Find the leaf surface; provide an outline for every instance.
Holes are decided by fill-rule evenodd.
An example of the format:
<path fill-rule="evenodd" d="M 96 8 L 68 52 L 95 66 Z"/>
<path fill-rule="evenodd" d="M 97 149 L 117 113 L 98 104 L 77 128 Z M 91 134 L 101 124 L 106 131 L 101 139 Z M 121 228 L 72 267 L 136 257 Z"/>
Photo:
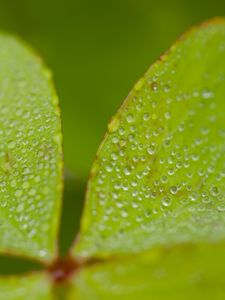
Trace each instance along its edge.
<path fill-rule="evenodd" d="M 136 84 L 123 104 L 108 126 L 108 131 L 98 151 L 88 184 L 86 204 L 82 222 L 80 238 L 75 247 L 74 253 L 81 257 L 97 256 L 97 257 L 136 253 L 142 252 L 154 247 L 187 243 L 212 242 L 225 240 L 225 184 L 225 103 L 224 99 L 225 89 L 225 23 L 223 19 L 216 19 L 203 24 L 182 36 L 147 72 Z"/>
<path fill-rule="evenodd" d="M 0 299 L 15 300 L 53 300 L 51 285 L 48 277 L 42 273 L 33 274 L 20 276 L 16 277 L 11 276 L 7 277 L 0 277 Z"/>
<path fill-rule="evenodd" d="M 22 43 L 7 35 L 0 35 L 0 158 L 0 253 L 11 253 L 23 256 L 28 256 L 45 260 L 49 259 L 56 254 L 56 238 L 58 230 L 62 184 L 62 162 L 61 139 L 61 128 L 57 97 L 51 82 L 51 75 L 39 59 Z"/>
<path fill-rule="evenodd" d="M 147 254 L 130 257 L 100 265 L 92 266 L 81 271 L 74 280 L 74 288 L 70 290 L 70 296 L 68 300 L 131 300 L 141 299 L 144 300 L 166 300 L 182 299 L 187 300 L 192 299 L 197 300 L 202 299 L 209 300 L 213 299 L 220 300 L 225 298 L 225 282 L 224 253 L 224 245 L 202 245 L 196 246 L 185 245 L 163 250 L 156 249 Z"/>

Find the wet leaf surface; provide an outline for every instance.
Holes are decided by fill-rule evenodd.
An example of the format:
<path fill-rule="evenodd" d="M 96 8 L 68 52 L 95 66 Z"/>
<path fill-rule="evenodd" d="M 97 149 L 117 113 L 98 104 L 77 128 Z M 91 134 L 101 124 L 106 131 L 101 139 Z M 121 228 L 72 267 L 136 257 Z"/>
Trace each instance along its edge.
<path fill-rule="evenodd" d="M 217 19 L 193 29 L 185 35 L 165 54 L 147 72 L 136 84 L 118 112 L 112 119 L 108 126 L 108 131 L 98 151 L 89 182 L 80 238 L 74 252 L 80 257 L 97 256 L 117 256 L 123 254 L 138 253 L 160 245 L 172 245 L 185 243 L 212 242 L 225 240 L 225 201 L 224 197 L 225 157 L 225 104 L 224 100 L 225 84 L 225 25 L 223 20 Z"/>
<path fill-rule="evenodd" d="M 45 274 L 41 273 L 37 274 L 34 273 L 32 274 L 14 277 L 13 276 L 5 277 L 0 277 L 0 299 L 15 300 L 27 300 L 25 299 L 34 300 L 53 300 L 52 291 L 51 285 L 49 279 Z"/>
<path fill-rule="evenodd" d="M 11 253 L 21 256 L 28 256 L 45 260 L 56 255 L 56 240 L 58 229 L 62 182 L 61 129 L 57 97 L 51 82 L 51 75 L 39 59 L 30 50 L 15 39 L 6 35 L 0 35 L 0 163 L 0 253 Z"/>
<path fill-rule="evenodd" d="M 156 299 L 154 300 L 195 299 L 195 300 L 204 299 L 209 300 L 214 299 L 219 300 L 224 299 L 225 293 L 225 271 L 223 259 L 224 255 L 224 244 L 217 245 L 204 244 L 200 245 L 186 245 L 163 249 L 155 249 L 148 253 L 125 258 L 100 265 L 96 265 L 83 270 L 74 279 L 74 289 L 70 289 L 70 295 L 69 300 L 134 300 L 138 299 L 147 300 Z"/>

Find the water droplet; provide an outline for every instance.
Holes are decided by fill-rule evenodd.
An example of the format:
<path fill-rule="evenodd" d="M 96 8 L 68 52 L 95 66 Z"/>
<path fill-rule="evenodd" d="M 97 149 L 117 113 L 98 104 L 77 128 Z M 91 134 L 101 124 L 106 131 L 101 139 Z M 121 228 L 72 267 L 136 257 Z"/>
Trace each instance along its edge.
<path fill-rule="evenodd" d="M 130 123 L 134 122 L 134 118 L 132 114 L 128 114 L 126 118 L 127 122 Z"/>
<path fill-rule="evenodd" d="M 225 205 L 223 204 L 219 205 L 218 204 L 217 208 L 219 212 L 225 212 Z"/>
<path fill-rule="evenodd" d="M 130 167 L 126 167 L 124 170 L 124 174 L 127 176 L 129 176 L 131 174 L 131 170 Z"/>
<path fill-rule="evenodd" d="M 173 194 L 175 194 L 179 191 L 178 190 L 177 186 L 171 186 L 170 188 L 170 192 Z"/>
<path fill-rule="evenodd" d="M 22 212 L 24 209 L 24 203 L 20 203 L 17 208 L 17 212 Z"/>
<path fill-rule="evenodd" d="M 196 201 L 198 197 L 198 193 L 196 192 L 192 192 L 189 196 L 189 197 L 191 200 L 192 201 Z"/>
<path fill-rule="evenodd" d="M 152 82 L 151 85 L 151 87 L 153 91 L 157 91 L 158 90 L 158 86 L 157 82 Z"/>
<path fill-rule="evenodd" d="M 213 98 L 214 97 L 214 93 L 211 91 L 207 89 L 204 89 L 202 92 L 202 98 L 207 99 Z"/>
<path fill-rule="evenodd" d="M 219 191 L 218 187 L 214 186 L 212 188 L 211 186 L 210 192 L 212 196 L 217 196 L 219 192 Z"/>
<path fill-rule="evenodd" d="M 172 199 L 168 197 L 163 197 L 162 200 L 162 205 L 165 207 L 169 207 L 171 205 L 172 201 Z"/>
<path fill-rule="evenodd" d="M 124 209 L 121 213 L 121 215 L 123 218 L 127 218 L 128 216 L 127 210 L 126 212 Z"/>
<path fill-rule="evenodd" d="M 117 154 L 113 152 L 111 155 L 112 160 L 116 161 L 118 159 L 118 155 Z"/>
<path fill-rule="evenodd" d="M 169 120 L 171 117 L 171 113 L 169 112 L 165 112 L 164 116 L 165 114 L 165 119 Z"/>
<path fill-rule="evenodd" d="M 23 193 L 23 191 L 21 190 L 17 190 L 15 193 L 16 198 L 17 197 L 21 197 Z"/>
<path fill-rule="evenodd" d="M 113 136 L 112 138 L 112 142 L 113 144 L 117 144 L 119 141 L 119 140 L 117 136 Z"/>
<path fill-rule="evenodd" d="M 106 167 L 105 168 L 108 173 L 112 172 L 112 166 L 110 165 L 106 165 Z"/>
<path fill-rule="evenodd" d="M 155 154 L 156 149 L 154 145 L 150 145 L 148 149 L 147 148 L 147 152 L 151 155 Z"/>
<path fill-rule="evenodd" d="M 143 120 L 145 121 L 149 120 L 150 115 L 148 114 L 150 113 L 145 113 L 143 116 Z"/>

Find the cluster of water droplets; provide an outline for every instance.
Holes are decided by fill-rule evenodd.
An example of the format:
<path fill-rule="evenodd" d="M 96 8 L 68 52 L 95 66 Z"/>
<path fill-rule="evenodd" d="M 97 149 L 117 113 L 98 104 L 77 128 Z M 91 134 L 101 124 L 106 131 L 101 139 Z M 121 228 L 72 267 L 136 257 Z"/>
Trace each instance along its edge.
<path fill-rule="evenodd" d="M 206 43 L 197 35 L 194 41 L 197 51 L 192 51 L 191 44 L 193 40 L 188 39 L 170 55 L 169 59 L 159 64 L 154 65 L 148 72 L 136 85 L 115 117 L 109 123 L 107 136 L 99 150 L 90 183 L 88 197 L 91 216 L 90 227 L 85 228 L 87 237 L 83 236 L 86 244 L 94 251 L 121 251 L 137 251 L 159 243 L 193 241 L 197 239 L 216 239 L 225 235 L 223 211 L 225 212 L 225 133 L 224 78 L 224 66 L 217 63 L 218 58 L 209 58 L 202 52 Z M 207 61 L 206 68 L 201 74 L 192 74 L 199 62 L 199 50 Z M 192 58 L 187 66 L 188 48 L 191 52 Z M 214 64 L 215 70 L 208 70 L 208 64 Z M 225 61 L 224 52 L 220 51 L 218 55 L 222 55 L 221 61 Z M 221 50 L 221 42 L 214 47 Z M 187 76 L 188 82 L 184 81 Z"/>
<path fill-rule="evenodd" d="M 49 84 L 48 78 L 41 67 L 27 51 L 13 42 L 9 41 L 10 46 L 15 52 L 14 57 L 9 49 L 1 46 L 0 55 L 0 168 L 0 247 L 12 249 L 19 252 L 26 252 L 31 255 L 46 256 L 53 250 L 54 243 L 57 212 L 60 193 L 60 175 L 61 171 L 59 167 L 61 159 L 60 154 L 61 149 L 60 124 L 58 112 L 54 104 L 57 100 Z"/>

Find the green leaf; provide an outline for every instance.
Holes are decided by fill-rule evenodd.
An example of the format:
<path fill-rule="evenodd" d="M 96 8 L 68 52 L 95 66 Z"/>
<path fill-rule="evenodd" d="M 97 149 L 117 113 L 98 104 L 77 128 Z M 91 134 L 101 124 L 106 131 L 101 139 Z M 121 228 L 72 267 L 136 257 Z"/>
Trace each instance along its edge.
<path fill-rule="evenodd" d="M 24 275 L 20 277 L 13 276 L 7 277 L 0 277 L 0 299 L 15 300 L 53 300 L 50 281 L 46 274 L 42 273 L 36 273 L 28 275 Z"/>
<path fill-rule="evenodd" d="M 216 19 L 193 29 L 182 37 L 173 47 L 156 62 L 136 84 L 118 112 L 109 123 L 108 131 L 98 151 L 88 185 L 86 206 L 83 217 L 80 238 L 73 252 L 80 257 L 97 256 L 107 256 L 141 252 L 160 245 L 172 245 L 186 243 L 213 242 L 225 240 L 225 187 L 224 183 L 225 173 L 225 104 L 224 100 L 225 88 L 225 19 Z"/>
<path fill-rule="evenodd" d="M 183 300 L 196 299 L 196 300 L 203 299 L 207 300 L 216 299 L 224 299 L 225 293 L 225 270 L 223 261 L 224 259 L 224 245 L 218 245 L 180 246 L 170 249 L 159 251 L 153 251 L 149 254 L 140 255 L 117 261 L 109 262 L 105 264 L 92 266 L 80 272 L 74 279 L 74 288 L 71 290 L 69 299 L 86 300 L 127 300 L 125 299 L 134 300 L 138 299 L 145 300 L 164 300 L 185 299 Z"/>
<path fill-rule="evenodd" d="M 62 173 L 61 128 L 57 97 L 51 82 L 51 75 L 39 59 L 27 47 L 12 37 L 5 35 L 0 35 L 0 162 L 0 252 L 32 257 L 46 260 L 56 255 L 56 239 L 58 228 L 62 185 L 61 181 Z"/>

